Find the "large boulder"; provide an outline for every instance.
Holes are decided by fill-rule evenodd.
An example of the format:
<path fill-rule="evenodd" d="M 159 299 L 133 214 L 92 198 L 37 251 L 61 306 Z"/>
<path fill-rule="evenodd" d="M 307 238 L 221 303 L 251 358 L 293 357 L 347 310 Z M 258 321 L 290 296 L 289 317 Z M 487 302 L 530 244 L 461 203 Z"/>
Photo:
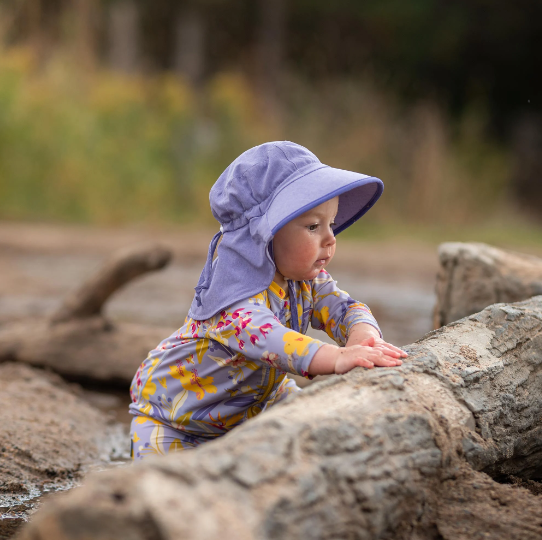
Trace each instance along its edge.
<path fill-rule="evenodd" d="M 436 286 L 437 302 L 434 313 L 434 327 L 438 328 L 449 323 L 477 312 L 492 304 L 500 302 L 515 302 L 527 299 L 533 296 L 542 294 L 542 259 L 532 256 L 499 249 L 482 243 L 455 243 L 441 243 L 438 252 L 440 264 Z"/>

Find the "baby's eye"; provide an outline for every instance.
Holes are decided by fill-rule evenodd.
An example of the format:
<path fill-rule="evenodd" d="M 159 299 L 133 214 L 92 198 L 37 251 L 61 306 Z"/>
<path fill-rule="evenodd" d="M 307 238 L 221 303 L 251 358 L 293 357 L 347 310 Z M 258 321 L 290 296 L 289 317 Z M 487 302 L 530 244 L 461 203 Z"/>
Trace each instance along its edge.
<path fill-rule="evenodd" d="M 309 231 L 311 231 L 312 232 L 317 230 L 318 226 L 318 224 L 312 224 L 307 227 Z"/>

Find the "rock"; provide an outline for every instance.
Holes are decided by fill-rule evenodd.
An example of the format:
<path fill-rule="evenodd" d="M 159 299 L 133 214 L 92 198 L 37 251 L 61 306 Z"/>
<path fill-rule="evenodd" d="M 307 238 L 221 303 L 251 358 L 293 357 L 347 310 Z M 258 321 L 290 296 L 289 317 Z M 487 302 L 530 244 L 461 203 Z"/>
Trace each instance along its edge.
<path fill-rule="evenodd" d="M 536 257 L 499 249 L 480 243 L 443 243 L 439 248 L 440 269 L 438 273 L 436 286 L 437 302 L 434 313 L 434 327 L 437 328 L 482 310 L 491 304 L 503 302 L 515 302 L 527 299 L 533 296 L 542 294 L 542 260 Z"/>
<path fill-rule="evenodd" d="M 0 365 L 0 378 L 2 385 L 0 396 L 0 409 L 2 413 L 2 421 L 0 425 L 0 514 L 0 537 L 4 537 L 24 520 L 38 498 L 45 492 L 73 487 L 90 467 L 109 462 L 112 455 L 127 457 L 126 435 L 118 424 L 114 423 L 101 412 L 89 405 L 80 394 L 78 387 L 65 383 L 58 375 L 18 363 L 5 363 Z"/>
<path fill-rule="evenodd" d="M 171 252 L 167 249 L 155 245 L 127 251 L 121 251 L 114 255 L 108 263 L 77 290 L 67 297 L 59 309 L 50 318 L 30 319 L 0 326 L 0 361 L 20 361 L 34 366 L 48 367 L 70 380 L 104 383 L 127 389 L 139 365 L 151 350 L 168 334 L 168 330 L 157 327 L 133 324 L 113 324 L 101 314 L 104 304 L 113 293 L 128 282 L 143 273 L 163 268 L 171 259 Z"/>
<path fill-rule="evenodd" d="M 542 410 L 542 296 L 521 303 L 494 305 L 484 311 L 433 332 L 407 348 L 411 357 L 399 368 L 358 370 L 320 382 L 233 430 L 229 434 L 197 449 L 146 460 L 130 468 L 89 476 L 82 488 L 50 499 L 21 532 L 19 540 L 100 538 L 161 539 L 337 539 L 460 539 L 475 538 L 539 540 L 541 534 L 540 499 L 524 488 L 496 483 L 490 476 L 513 475 L 519 478 L 536 478 L 542 467 L 540 414 Z"/>
<path fill-rule="evenodd" d="M 0 361 L 12 360 L 25 363 L 33 366 L 50 368 L 67 379 L 74 381 L 99 383 L 114 386 L 128 390 L 131 381 L 138 367 L 151 350 L 169 333 L 162 328 L 131 323 L 111 323 L 101 316 L 70 320 L 53 324 L 48 320 L 27 320 L 10 324 L 0 328 Z"/>

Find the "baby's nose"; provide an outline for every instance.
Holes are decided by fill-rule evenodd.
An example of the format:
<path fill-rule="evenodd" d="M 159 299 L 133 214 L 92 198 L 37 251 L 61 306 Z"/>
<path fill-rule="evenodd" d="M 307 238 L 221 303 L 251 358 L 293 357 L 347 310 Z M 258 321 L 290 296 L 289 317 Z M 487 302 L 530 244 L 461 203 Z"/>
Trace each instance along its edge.
<path fill-rule="evenodd" d="M 335 245 L 336 243 L 336 239 L 333 233 L 332 232 L 325 238 L 324 242 L 327 247 L 330 247 Z"/>

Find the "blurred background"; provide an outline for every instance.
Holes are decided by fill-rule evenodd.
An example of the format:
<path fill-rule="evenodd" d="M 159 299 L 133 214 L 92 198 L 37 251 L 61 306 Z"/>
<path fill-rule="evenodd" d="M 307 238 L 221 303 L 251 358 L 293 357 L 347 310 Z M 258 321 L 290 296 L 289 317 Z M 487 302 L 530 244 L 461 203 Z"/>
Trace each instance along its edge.
<path fill-rule="evenodd" d="M 446 240 L 473 240 L 540 253 L 542 234 L 542 78 L 539 73 L 542 62 L 542 2 L 535 0 L 334 0 L 0 0 L 0 246 L 43 250 L 41 259 L 10 260 L 2 268 L 13 275 L 0 290 L 0 318 L 47 311 L 68 286 L 78 284 L 88 268 L 128 241 L 121 235 L 112 240 L 113 230 L 135 230 L 132 241 L 151 230 L 170 231 L 173 242 L 185 255 L 182 273 L 192 261 L 190 275 L 170 273 L 169 288 L 186 281 L 185 298 L 175 306 L 175 320 L 184 318 L 209 240 L 217 228 L 208 205 L 208 190 L 227 165 L 244 150 L 268 140 L 288 139 L 306 146 L 326 164 L 377 176 L 387 185 L 383 198 L 361 222 L 344 233 L 348 246 L 336 263 L 348 290 L 371 304 L 403 343 L 421 336 L 430 326 L 437 244 Z M 145 304 L 148 320 L 164 324 L 171 319 L 165 306 L 171 303 L 171 289 L 148 287 Z M 116 311 L 129 319 L 141 314 L 141 296 Z M 107 231 L 90 241 L 88 230 Z M 365 289 L 360 290 L 359 268 L 363 269 Z M 403 334 L 406 319 L 417 326 Z M 62 258 L 49 255 L 63 246 Z M 79 249 L 79 259 L 64 254 Z"/>
<path fill-rule="evenodd" d="M 366 228 L 357 227 L 353 235 L 394 233 L 445 236 L 452 230 L 459 237 L 498 240 L 502 235 L 539 238 L 542 199 L 541 40 L 542 3 L 538 1 L 436 0 L 236 0 L 0 0 L 0 219 L 107 224 L 212 223 L 207 192 L 222 170 L 243 150 L 268 140 L 289 139 L 309 147 L 324 163 L 381 177 L 386 185 L 385 195 L 373 211 Z"/>

